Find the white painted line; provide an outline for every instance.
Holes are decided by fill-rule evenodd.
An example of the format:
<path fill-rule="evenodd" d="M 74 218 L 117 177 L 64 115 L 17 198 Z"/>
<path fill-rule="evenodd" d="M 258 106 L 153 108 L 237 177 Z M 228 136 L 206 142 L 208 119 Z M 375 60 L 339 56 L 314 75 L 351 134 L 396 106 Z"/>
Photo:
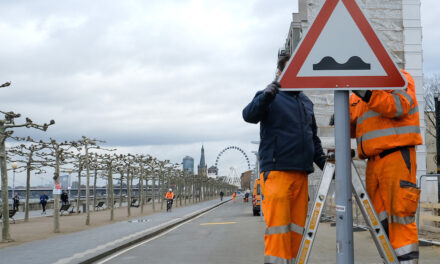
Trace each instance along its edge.
<path fill-rule="evenodd" d="M 94 248 L 86 250 L 86 251 L 78 253 L 75 254 L 70 257 L 61 259 L 54 263 L 55 264 L 65 264 L 69 263 L 74 260 L 82 258 L 89 254 L 95 253 L 97 251 L 113 246 L 117 244 L 144 234 L 156 229 L 158 229 L 163 226 L 171 224 L 174 222 L 181 220 L 183 218 L 176 218 L 161 224 L 141 231 L 118 239 L 108 243 L 101 245 L 98 246 Z"/>
<path fill-rule="evenodd" d="M 184 222 L 158 235 L 140 243 L 132 246 L 106 258 L 101 261 L 95 263 L 98 264 L 102 264 L 119 256 L 133 249 L 149 242 L 156 239 L 161 237 L 187 223 L 191 222 L 196 219 L 204 215 L 210 211 L 206 211 L 208 212 L 203 213 L 196 217 L 190 220 Z"/>

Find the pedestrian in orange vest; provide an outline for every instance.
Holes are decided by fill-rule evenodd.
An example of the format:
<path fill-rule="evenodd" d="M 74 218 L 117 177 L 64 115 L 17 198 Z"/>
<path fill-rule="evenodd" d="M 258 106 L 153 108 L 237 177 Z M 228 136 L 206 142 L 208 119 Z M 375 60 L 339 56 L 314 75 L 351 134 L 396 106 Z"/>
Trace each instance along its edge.
<path fill-rule="evenodd" d="M 350 98 L 350 112 L 351 136 L 357 140 L 359 158 L 368 159 L 366 171 L 366 187 L 375 209 L 395 251 L 400 263 L 418 263 L 419 254 L 418 243 L 418 234 L 415 219 L 420 192 L 416 184 L 416 171 L 417 167 L 415 146 L 423 144 L 419 122 L 419 111 L 415 91 L 415 82 L 408 72 L 401 70 L 408 83 L 407 89 L 397 90 L 354 91 Z"/>
<path fill-rule="evenodd" d="M 236 193 L 235 191 L 232 195 L 233 203 L 235 203 Z"/>
<path fill-rule="evenodd" d="M 307 214 L 308 202 L 308 174 L 314 171 L 314 162 L 322 169 L 325 163 L 325 156 L 322 149 L 321 142 L 317 135 L 317 127 L 314 115 L 313 104 L 307 96 L 299 91 L 280 91 L 281 85 L 274 81 L 262 91 L 257 92 L 254 98 L 243 110 L 243 118 L 247 122 L 256 124 L 260 122 L 260 131 L 259 160 L 261 173 L 260 178 L 260 185 L 263 197 L 262 204 L 263 213 L 267 228 L 264 236 L 265 244 L 264 263 L 294 263 L 301 243 Z M 279 55 L 277 76 L 281 73 L 290 56 L 286 51 L 281 51 Z"/>

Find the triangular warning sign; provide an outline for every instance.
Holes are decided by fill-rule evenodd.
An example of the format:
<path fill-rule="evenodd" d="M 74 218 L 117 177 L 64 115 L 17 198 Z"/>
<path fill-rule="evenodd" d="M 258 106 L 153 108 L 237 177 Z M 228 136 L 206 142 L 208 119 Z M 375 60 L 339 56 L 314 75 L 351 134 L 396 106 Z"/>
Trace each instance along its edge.
<path fill-rule="evenodd" d="M 280 77 L 281 86 L 286 90 L 295 89 L 301 90 L 312 89 L 350 90 L 355 89 L 404 89 L 408 84 L 379 39 L 355 0 L 326 0 L 316 18 L 289 61 Z"/>

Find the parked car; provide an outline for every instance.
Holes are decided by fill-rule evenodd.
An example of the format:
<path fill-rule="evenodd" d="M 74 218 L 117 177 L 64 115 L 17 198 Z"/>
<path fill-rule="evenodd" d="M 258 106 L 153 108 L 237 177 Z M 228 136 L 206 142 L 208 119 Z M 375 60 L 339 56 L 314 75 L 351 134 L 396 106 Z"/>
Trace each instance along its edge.
<path fill-rule="evenodd" d="M 257 178 L 254 183 L 253 190 L 252 199 L 253 215 L 256 216 L 260 215 L 261 205 L 261 193 L 260 180 L 261 179 Z"/>

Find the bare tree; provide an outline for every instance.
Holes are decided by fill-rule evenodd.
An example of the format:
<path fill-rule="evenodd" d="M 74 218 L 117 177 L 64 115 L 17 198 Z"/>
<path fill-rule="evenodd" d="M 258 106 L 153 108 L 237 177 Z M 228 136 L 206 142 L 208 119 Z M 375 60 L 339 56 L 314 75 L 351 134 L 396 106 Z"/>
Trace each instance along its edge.
<path fill-rule="evenodd" d="M 36 174 L 40 174 L 44 172 L 43 168 L 44 164 L 42 160 L 35 159 L 34 156 L 35 153 L 44 149 L 47 147 L 45 144 L 34 141 L 32 138 L 28 137 L 25 140 L 31 144 L 21 144 L 12 148 L 8 149 L 8 153 L 10 153 L 18 157 L 15 161 L 25 164 L 26 176 L 26 186 L 25 209 L 25 216 L 24 221 L 27 222 L 29 221 L 29 207 L 30 189 L 30 185 L 31 171 L 36 170 Z M 23 159 L 18 159 L 21 157 Z"/>
<path fill-rule="evenodd" d="M 430 126 L 434 127 L 435 128 L 436 127 L 435 112 L 435 101 L 434 99 L 436 95 L 439 96 L 440 94 L 440 74 L 435 74 L 433 75 L 425 78 L 424 83 L 424 96 L 425 108 L 424 110 L 426 114 L 425 117 L 426 122 L 428 122 Z M 428 133 L 435 138 L 436 138 L 436 133 L 428 128 L 427 130 Z M 433 113 L 435 114 L 430 114 Z"/>
<path fill-rule="evenodd" d="M 86 225 L 90 225 L 90 162 L 91 156 L 90 158 L 89 154 L 90 149 L 98 149 L 101 147 L 96 144 L 101 143 L 105 143 L 105 141 L 95 139 L 91 139 L 84 136 L 82 136 L 82 139 L 78 141 L 78 144 L 84 148 L 85 152 L 85 156 L 86 176 Z"/>
<path fill-rule="evenodd" d="M 46 131 L 49 126 L 55 124 L 55 121 L 51 120 L 49 124 L 45 124 L 41 125 L 35 123 L 30 119 L 28 117 L 24 123 L 16 124 L 14 120 L 18 118 L 22 115 L 17 113 L 11 112 L 6 112 L 0 111 L 5 117 L 0 120 L 0 156 L 1 174 L 2 204 L 3 202 L 2 211 L 3 216 L 2 235 L 2 242 L 7 242 L 12 241 L 9 230 L 9 219 L 7 216 L 9 215 L 8 192 L 8 185 L 7 168 L 6 159 L 7 159 L 5 143 L 6 139 L 12 135 L 15 128 L 24 127 L 29 128 L 33 128 L 41 130 Z"/>
<path fill-rule="evenodd" d="M 114 169 L 119 158 L 119 156 L 115 154 L 111 155 L 107 154 L 103 155 L 98 155 L 97 160 L 98 163 L 105 164 L 108 174 L 107 173 L 108 183 L 108 191 L 109 201 L 108 205 L 110 209 L 110 220 L 113 221 L 114 219 L 114 203 L 115 205 L 114 198 L 113 177 L 113 169 Z"/>
<path fill-rule="evenodd" d="M 49 149 L 49 153 L 40 153 L 37 155 L 45 159 L 45 165 L 55 168 L 53 179 L 57 190 L 59 185 L 60 167 L 75 156 L 73 152 L 68 150 L 72 148 L 78 148 L 78 143 L 74 141 L 69 141 L 59 142 L 54 139 L 50 139 L 50 142 L 45 142 L 44 145 Z M 60 233 L 60 224 L 59 219 L 60 215 L 59 208 L 60 193 L 53 193 L 54 205 L 54 222 L 53 233 Z"/>

